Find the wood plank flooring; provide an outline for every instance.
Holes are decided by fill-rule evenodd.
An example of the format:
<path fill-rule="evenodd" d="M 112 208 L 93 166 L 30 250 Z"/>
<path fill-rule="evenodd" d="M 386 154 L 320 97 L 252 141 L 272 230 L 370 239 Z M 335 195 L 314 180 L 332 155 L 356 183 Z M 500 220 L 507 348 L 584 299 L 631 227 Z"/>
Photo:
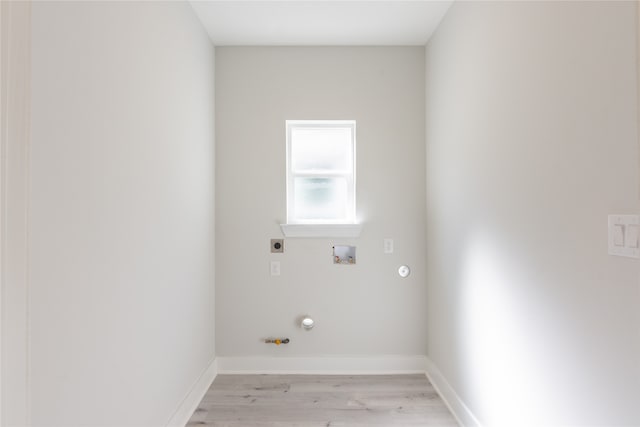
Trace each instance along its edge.
<path fill-rule="evenodd" d="M 440 397 L 424 375 L 366 375 L 361 376 L 309 375 L 218 375 L 189 422 L 187 426 L 254 427 L 296 426 L 302 427 L 375 426 L 432 426 L 445 427 L 458 425 Z"/>

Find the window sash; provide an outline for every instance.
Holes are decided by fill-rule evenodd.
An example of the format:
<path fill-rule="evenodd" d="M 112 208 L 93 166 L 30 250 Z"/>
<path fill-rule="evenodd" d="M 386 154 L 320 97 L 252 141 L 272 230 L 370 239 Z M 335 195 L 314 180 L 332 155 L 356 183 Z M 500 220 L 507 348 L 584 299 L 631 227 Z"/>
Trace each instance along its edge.
<path fill-rule="evenodd" d="M 356 220 L 355 215 L 355 184 L 356 168 L 355 154 L 356 150 L 355 121 L 299 121 L 287 120 L 286 124 L 287 150 L 287 223 L 292 224 L 355 224 Z M 292 132 L 293 128 L 322 129 L 348 128 L 351 133 L 349 164 L 351 170 L 341 170 L 293 169 L 292 148 Z M 296 212 L 296 178 L 310 178 L 327 179 L 344 178 L 347 188 L 345 212 L 344 217 L 336 218 L 301 218 L 301 212 Z"/>

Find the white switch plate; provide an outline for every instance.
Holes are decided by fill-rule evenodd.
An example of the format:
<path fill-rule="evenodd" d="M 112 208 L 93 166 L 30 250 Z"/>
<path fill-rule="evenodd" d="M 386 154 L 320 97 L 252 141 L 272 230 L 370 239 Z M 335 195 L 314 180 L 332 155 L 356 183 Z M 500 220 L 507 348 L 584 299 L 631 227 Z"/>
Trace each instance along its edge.
<path fill-rule="evenodd" d="M 625 225 L 614 224 L 612 229 L 613 235 L 613 243 L 614 247 L 624 247 L 624 245 Z"/>
<path fill-rule="evenodd" d="M 278 261 L 271 261 L 270 264 L 270 272 L 271 276 L 280 276 L 281 270 L 280 262 Z"/>
<path fill-rule="evenodd" d="M 385 240 L 384 238 L 384 252 L 385 254 L 389 254 L 393 253 L 394 249 L 394 243 L 393 239 L 386 238 Z"/>
<path fill-rule="evenodd" d="M 630 248 L 637 249 L 639 248 L 639 241 L 640 237 L 639 232 L 639 226 L 632 224 L 626 227 L 625 232 L 625 245 Z"/>
<path fill-rule="evenodd" d="M 640 216 L 636 215 L 608 215 L 608 252 L 610 255 L 634 258 L 640 258 L 639 237 Z"/>

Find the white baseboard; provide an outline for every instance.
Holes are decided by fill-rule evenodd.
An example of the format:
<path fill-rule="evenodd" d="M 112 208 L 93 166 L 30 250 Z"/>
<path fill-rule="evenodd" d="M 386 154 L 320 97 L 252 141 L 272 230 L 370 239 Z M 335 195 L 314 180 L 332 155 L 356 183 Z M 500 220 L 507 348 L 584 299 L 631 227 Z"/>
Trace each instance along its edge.
<path fill-rule="evenodd" d="M 460 425 L 464 427 L 482 427 L 479 421 L 465 404 L 449 383 L 441 372 L 429 358 L 426 358 L 426 374 L 429 380 L 450 410 Z"/>
<path fill-rule="evenodd" d="M 180 404 L 167 424 L 167 427 L 184 427 L 186 425 L 207 391 L 213 382 L 218 373 L 217 364 L 217 359 L 214 358 L 193 385 L 188 393 Z"/>
<path fill-rule="evenodd" d="M 297 374 L 354 375 L 397 374 L 426 373 L 426 356 L 407 356 L 389 355 L 391 356 L 369 357 L 349 356 L 337 357 L 217 357 L 218 373 L 223 374 Z"/>

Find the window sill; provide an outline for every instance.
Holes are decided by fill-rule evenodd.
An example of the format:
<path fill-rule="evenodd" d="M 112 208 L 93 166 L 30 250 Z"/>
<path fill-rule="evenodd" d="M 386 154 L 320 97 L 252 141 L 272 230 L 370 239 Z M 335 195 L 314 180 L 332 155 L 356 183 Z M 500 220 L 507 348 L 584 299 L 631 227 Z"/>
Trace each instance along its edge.
<path fill-rule="evenodd" d="M 285 237 L 327 238 L 338 237 L 359 237 L 363 227 L 362 224 L 281 224 L 280 227 Z"/>

